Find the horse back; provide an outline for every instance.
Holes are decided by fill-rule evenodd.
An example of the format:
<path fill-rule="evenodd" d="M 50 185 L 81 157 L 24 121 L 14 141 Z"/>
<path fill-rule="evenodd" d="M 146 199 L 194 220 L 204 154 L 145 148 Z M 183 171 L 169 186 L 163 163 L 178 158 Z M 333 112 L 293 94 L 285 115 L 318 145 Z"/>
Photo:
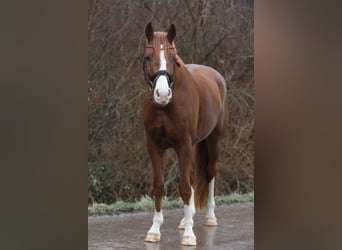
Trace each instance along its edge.
<path fill-rule="evenodd" d="M 226 97 L 226 83 L 222 75 L 214 69 L 210 67 L 204 65 L 192 64 L 186 64 L 186 67 L 192 76 L 196 84 L 202 89 L 210 88 L 209 89 L 209 90 L 214 91 L 219 91 L 221 101 L 225 102 L 224 101 Z"/>

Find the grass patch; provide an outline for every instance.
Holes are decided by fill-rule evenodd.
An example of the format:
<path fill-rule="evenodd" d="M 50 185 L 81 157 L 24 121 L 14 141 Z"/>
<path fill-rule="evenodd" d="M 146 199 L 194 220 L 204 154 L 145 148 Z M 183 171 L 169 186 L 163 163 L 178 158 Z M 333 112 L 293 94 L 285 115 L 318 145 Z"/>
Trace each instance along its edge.
<path fill-rule="evenodd" d="M 139 200 L 135 202 L 129 202 L 119 201 L 114 203 L 110 205 L 93 203 L 93 205 L 88 207 L 88 216 L 103 215 L 108 215 L 124 213 L 130 212 L 147 211 L 153 211 L 154 206 L 154 202 L 152 198 L 148 196 L 144 196 Z M 228 204 L 232 203 L 241 202 L 247 202 L 254 201 L 254 191 L 249 193 L 243 194 L 233 193 L 229 195 L 219 196 L 215 196 L 215 201 L 216 205 Z M 183 208 L 183 203 L 181 198 L 170 200 L 166 197 L 163 200 L 163 209 Z"/>

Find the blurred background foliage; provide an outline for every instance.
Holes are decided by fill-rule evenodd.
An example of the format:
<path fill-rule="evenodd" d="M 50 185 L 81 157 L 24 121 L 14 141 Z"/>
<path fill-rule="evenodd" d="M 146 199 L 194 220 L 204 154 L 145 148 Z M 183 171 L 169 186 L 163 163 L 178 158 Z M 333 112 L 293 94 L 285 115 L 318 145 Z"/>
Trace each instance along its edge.
<path fill-rule="evenodd" d="M 132 201 L 151 191 L 151 165 L 145 145 L 144 131 L 140 114 L 144 94 L 147 89 L 142 72 L 142 62 L 144 42 L 144 25 L 152 19 L 156 31 L 166 31 L 171 23 L 176 24 L 177 34 L 175 42 L 178 53 L 185 63 L 205 64 L 218 70 L 225 78 L 227 83 L 229 114 L 228 132 L 222 141 L 222 152 L 219 159 L 216 194 L 220 195 L 235 192 L 245 193 L 254 190 L 254 140 L 253 136 L 254 120 L 253 110 L 254 106 L 254 57 L 253 46 L 254 38 L 253 1 L 231 0 L 161 0 L 157 1 L 147 0 L 142 1 L 92 0 L 89 4 L 88 33 L 89 44 L 88 57 L 89 62 L 88 85 L 88 203 L 112 203 L 118 200 Z M 169 197 L 178 197 L 178 165 L 175 154 L 172 150 L 167 150 L 165 157 L 165 194 Z"/>

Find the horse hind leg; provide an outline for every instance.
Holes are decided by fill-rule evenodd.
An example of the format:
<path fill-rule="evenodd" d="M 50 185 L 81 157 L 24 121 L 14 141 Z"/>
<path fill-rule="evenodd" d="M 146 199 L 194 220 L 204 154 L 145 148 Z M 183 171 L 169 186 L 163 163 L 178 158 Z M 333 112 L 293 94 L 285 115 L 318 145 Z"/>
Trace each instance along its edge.
<path fill-rule="evenodd" d="M 216 218 L 214 210 L 215 208 L 214 191 L 215 177 L 213 177 L 210 182 L 209 185 L 209 190 L 208 197 L 207 208 L 205 218 L 205 223 L 203 223 L 207 226 L 216 226 L 218 225 L 217 218 Z"/>
<path fill-rule="evenodd" d="M 181 220 L 179 224 L 178 229 L 183 230 L 185 229 L 185 215 Z M 190 206 L 192 207 L 193 211 L 195 211 L 194 198 L 194 192 L 192 187 L 192 197 L 190 199 L 191 203 L 190 201 Z"/>
<path fill-rule="evenodd" d="M 206 205 L 207 195 L 208 191 L 207 178 L 207 173 L 208 157 L 207 142 L 203 141 L 193 147 L 193 162 L 194 172 L 191 173 L 192 177 L 191 186 L 195 188 L 194 195 L 194 207 L 200 209 Z M 183 217 L 179 224 L 178 229 L 185 230 L 185 217 Z"/>
<path fill-rule="evenodd" d="M 205 223 L 203 223 L 207 226 L 216 226 L 218 225 L 214 210 L 215 208 L 214 189 L 215 185 L 216 167 L 216 163 L 219 155 L 220 149 L 219 141 L 219 137 L 214 131 L 214 133 L 210 135 L 207 139 L 208 145 L 208 149 L 209 159 L 207 171 L 209 182 L 208 192 L 207 207 L 205 219 Z"/>
<path fill-rule="evenodd" d="M 209 156 L 208 141 L 204 140 L 195 145 L 193 153 L 194 166 L 193 186 L 194 184 L 195 192 L 194 198 L 195 202 L 195 207 L 200 209 L 204 206 L 211 207 L 212 202 L 210 202 L 208 206 L 208 201 L 209 187 L 212 187 L 214 182 L 209 186 L 209 181 L 211 178 L 211 176 L 215 176 L 215 173 L 212 173 L 212 171 L 208 170 L 209 162 Z M 180 222 L 178 229 L 185 229 L 185 217 Z M 212 212 L 208 212 L 208 215 L 214 214 Z M 208 216 L 210 218 L 215 218 L 215 216 Z M 211 191 L 212 196 L 213 198 L 213 191 Z M 210 201 L 214 201 L 211 198 Z M 214 211 L 211 208 L 210 211 Z M 210 189 L 213 190 L 213 188 Z M 213 224 L 213 222 L 210 223 Z"/>
<path fill-rule="evenodd" d="M 208 196 L 207 209 L 205 219 L 205 223 L 203 223 L 207 226 L 218 226 L 217 219 L 214 212 L 215 206 L 214 193 L 215 177 L 213 177 L 210 182 L 209 185 L 209 191 Z"/>

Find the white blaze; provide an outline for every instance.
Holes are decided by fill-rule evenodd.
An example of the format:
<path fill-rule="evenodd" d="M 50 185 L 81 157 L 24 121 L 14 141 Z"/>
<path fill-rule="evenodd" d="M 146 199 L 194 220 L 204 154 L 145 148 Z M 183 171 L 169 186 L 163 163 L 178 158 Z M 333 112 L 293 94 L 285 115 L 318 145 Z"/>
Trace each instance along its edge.
<path fill-rule="evenodd" d="M 165 51 L 163 47 L 163 45 L 161 45 L 160 48 L 160 66 L 159 70 L 166 70 L 167 68 L 166 69 L 167 64 L 166 61 L 165 54 L 164 50 Z"/>
<path fill-rule="evenodd" d="M 159 77 L 158 77 L 154 91 L 154 101 L 161 105 L 167 105 L 169 102 L 172 96 L 172 92 L 170 88 L 169 88 L 167 76 L 163 75 Z M 167 65 L 164 48 L 162 44 L 160 47 L 160 66 L 159 71 L 162 70 L 167 70 Z"/>

